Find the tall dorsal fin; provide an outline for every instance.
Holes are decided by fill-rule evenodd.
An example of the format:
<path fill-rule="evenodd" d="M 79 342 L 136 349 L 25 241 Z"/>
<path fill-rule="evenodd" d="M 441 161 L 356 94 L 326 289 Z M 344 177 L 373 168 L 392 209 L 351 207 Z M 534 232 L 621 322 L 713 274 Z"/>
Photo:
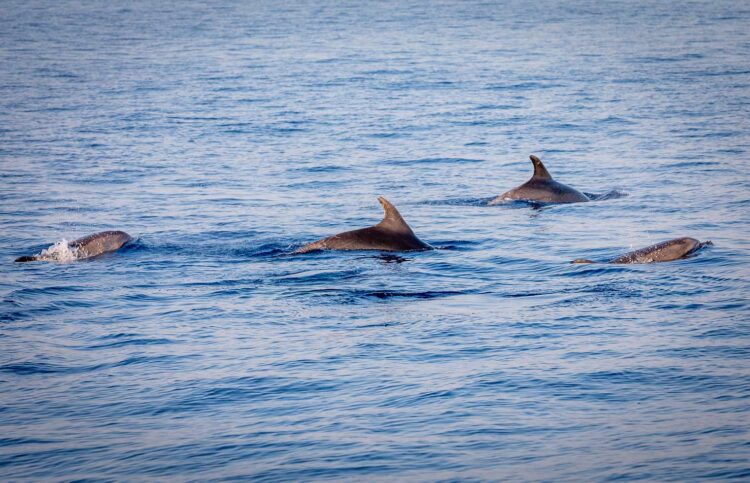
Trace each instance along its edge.
<path fill-rule="evenodd" d="M 533 164 L 534 168 L 534 173 L 532 178 L 543 179 L 552 179 L 552 178 L 540 159 L 534 155 L 530 155 L 530 158 Z"/>
<path fill-rule="evenodd" d="M 381 196 L 377 198 L 384 210 L 384 217 L 378 225 L 375 226 L 386 229 L 390 231 L 408 233 L 413 233 L 411 229 L 402 217 L 396 207 L 389 202 L 388 200 Z"/>

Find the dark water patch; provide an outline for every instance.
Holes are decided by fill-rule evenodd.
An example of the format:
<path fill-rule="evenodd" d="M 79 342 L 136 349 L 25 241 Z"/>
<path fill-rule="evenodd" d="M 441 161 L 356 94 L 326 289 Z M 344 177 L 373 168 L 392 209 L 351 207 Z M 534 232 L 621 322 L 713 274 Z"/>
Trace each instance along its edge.
<path fill-rule="evenodd" d="M 708 161 L 694 161 L 690 162 L 680 162 L 669 164 L 663 166 L 664 168 L 677 169 L 699 167 L 715 166 L 719 166 L 722 164 L 718 162 Z"/>
<path fill-rule="evenodd" d="M 374 70 L 366 70 L 361 72 L 361 74 L 366 75 L 402 75 L 414 73 L 410 70 L 388 69 L 376 69 Z"/>
<path fill-rule="evenodd" d="M 267 103 L 272 101 L 272 98 L 258 97 L 251 97 L 253 98 L 247 97 L 249 98 L 236 99 L 237 104 L 238 103 L 245 104 L 250 104 Z"/>
<path fill-rule="evenodd" d="M 724 327 L 707 330 L 694 337 L 698 338 L 734 339 L 737 338 L 745 339 L 750 337 L 750 323 L 733 327 Z"/>
<path fill-rule="evenodd" d="M 308 381 L 287 377 L 265 376 L 243 376 L 216 381 L 214 387 L 178 387 L 172 390 L 177 396 L 167 404 L 151 411 L 151 415 L 158 416 L 173 413 L 193 413 L 210 410 L 216 406 L 232 404 L 237 402 L 258 403 L 271 400 L 290 401 L 304 399 L 336 390 L 341 385 L 343 381 L 331 380 L 324 380 Z"/>
<path fill-rule="evenodd" d="M 527 82 L 520 82 L 504 84 L 492 84 L 484 88 L 491 91 L 524 91 L 559 88 L 565 86 L 565 84 L 551 82 L 533 81 L 529 81 Z"/>
<path fill-rule="evenodd" d="M 47 374 L 65 372 L 69 369 L 67 368 L 46 363 L 42 363 L 24 362 L 26 363 L 8 364 L 0 366 L 0 372 L 2 372 L 17 375 L 26 375 Z"/>
<path fill-rule="evenodd" d="M 21 305 L 24 303 L 19 300 L 28 299 L 32 299 L 40 296 L 59 295 L 66 296 L 87 291 L 89 288 L 81 286 L 69 285 L 64 286 L 50 286 L 34 288 L 25 288 L 14 290 L 10 295 L 15 299 L 17 304 Z"/>
<path fill-rule="evenodd" d="M 49 303 L 40 307 L 32 308 L 26 308 L 22 310 L 13 310 L 0 312 L 0 321 L 8 323 L 22 321 L 35 321 L 44 320 L 55 314 L 60 312 L 71 305 L 62 305 L 53 303 Z"/>
<path fill-rule="evenodd" d="M 573 260 L 565 261 L 567 268 L 560 272 L 557 276 L 568 277 L 598 277 L 607 274 L 617 273 L 623 265 L 611 264 L 606 263 L 606 260 L 613 258 L 592 253 L 581 258 L 589 258 L 593 259 L 594 263 L 572 263 Z"/>
<path fill-rule="evenodd" d="M 343 268 L 339 269 L 325 268 L 317 268 L 315 269 L 306 269 L 301 271 L 289 273 L 276 277 L 274 281 L 276 284 L 295 286 L 296 285 L 306 286 L 312 283 L 332 282 L 341 280 L 358 279 L 363 272 L 364 268 Z"/>
<path fill-rule="evenodd" d="M 176 341 L 164 338 L 132 338 L 130 339 L 120 340 L 113 342 L 102 344 L 89 345 L 83 349 L 88 350 L 93 350 L 110 349 L 131 346 L 144 346 L 163 345 L 174 344 Z"/>
<path fill-rule="evenodd" d="M 742 76 L 750 74 L 750 70 L 740 69 L 731 69 L 717 70 L 714 69 L 710 70 L 706 70 L 696 71 L 690 72 L 691 75 L 698 76 L 708 77 L 729 76 Z"/>
<path fill-rule="evenodd" d="M 149 366 L 151 364 L 164 364 L 169 366 L 181 363 L 195 357 L 194 355 L 158 355 L 154 356 L 137 356 L 126 358 L 116 362 L 88 365 L 66 365 L 41 362 L 29 362 L 6 364 L 0 366 L 0 373 L 5 373 L 23 376 L 60 374 L 66 375 L 90 373 L 106 369 L 111 369 L 135 365 Z"/>
<path fill-rule="evenodd" d="M 398 132 L 383 132 L 366 134 L 365 137 L 379 139 L 400 138 L 409 136 L 409 133 L 402 131 Z"/>
<path fill-rule="evenodd" d="M 188 281 L 180 282 L 179 286 L 187 288 L 191 287 L 200 288 L 211 288 L 234 287 L 238 288 L 251 287 L 255 287 L 264 282 L 264 278 L 245 278 L 237 279 L 221 278 L 223 279 L 208 281 Z"/>
<path fill-rule="evenodd" d="M 337 179 L 338 180 L 311 180 L 300 182 L 291 183 L 286 185 L 285 188 L 289 190 L 334 190 L 345 182 Z"/>
<path fill-rule="evenodd" d="M 59 443 L 59 440 L 50 439 L 19 437 L 4 437 L 0 439 L 0 447 L 9 447 L 27 445 L 39 445 L 52 444 Z"/>
<path fill-rule="evenodd" d="M 233 254 L 240 258 L 263 258 L 283 256 L 291 254 L 296 244 L 285 242 L 269 242 L 267 243 L 259 243 L 251 247 L 247 247 L 234 250 Z"/>
<path fill-rule="evenodd" d="M 288 171 L 295 173 L 336 173 L 350 171 L 354 168 L 346 166 L 330 165 L 315 165 L 311 166 L 296 167 Z"/>
<path fill-rule="evenodd" d="M 603 119 L 596 121 L 596 122 L 605 124 L 610 125 L 637 125 L 637 122 L 621 117 L 610 115 Z"/>
<path fill-rule="evenodd" d="M 642 56 L 636 57 L 630 60 L 631 63 L 640 64 L 649 64 L 653 63 L 657 64 L 668 63 L 675 63 L 693 60 L 698 59 L 703 57 L 700 55 L 696 56 L 692 55 L 683 55 L 681 56 Z"/>
<path fill-rule="evenodd" d="M 691 358 L 706 358 L 739 359 L 747 359 L 750 354 L 750 345 L 727 346 L 712 345 L 700 347 L 687 347 L 664 349 L 658 350 L 657 353 L 664 356 L 678 359 Z M 750 378 L 747 382 L 748 390 L 750 390 Z"/>
<path fill-rule="evenodd" d="M 514 104 L 482 104 L 477 106 L 473 107 L 474 110 L 478 110 L 482 111 L 487 110 L 499 110 L 503 111 L 504 110 L 519 109 L 523 107 L 522 105 Z"/>

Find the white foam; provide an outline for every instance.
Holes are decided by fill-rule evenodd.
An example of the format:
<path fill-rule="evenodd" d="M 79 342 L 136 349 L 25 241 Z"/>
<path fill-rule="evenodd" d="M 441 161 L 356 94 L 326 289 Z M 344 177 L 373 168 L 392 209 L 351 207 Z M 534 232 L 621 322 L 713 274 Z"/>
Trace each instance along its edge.
<path fill-rule="evenodd" d="M 50 246 L 49 248 L 42 250 L 37 259 L 45 261 L 70 262 L 78 260 L 78 249 L 74 247 L 70 247 L 68 241 L 65 239 L 64 239 Z"/>

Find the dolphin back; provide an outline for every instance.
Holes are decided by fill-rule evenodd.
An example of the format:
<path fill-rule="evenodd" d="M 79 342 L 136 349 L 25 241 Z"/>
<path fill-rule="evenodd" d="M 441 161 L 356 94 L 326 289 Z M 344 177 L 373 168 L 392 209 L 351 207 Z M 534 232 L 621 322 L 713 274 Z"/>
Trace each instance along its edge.
<path fill-rule="evenodd" d="M 123 231 L 104 231 L 81 238 L 69 243 L 70 247 L 78 250 L 78 259 L 93 257 L 109 252 L 116 251 L 127 243 L 132 240 L 132 237 Z"/>
<path fill-rule="evenodd" d="M 609 261 L 609 263 L 618 264 L 641 263 L 650 263 L 671 261 L 686 257 L 700 248 L 706 245 L 693 238 L 683 237 L 661 242 L 641 249 L 626 253 L 616 258 Z"/>
<path fill-rule="evenodd" d="M 312 251 L 332 249 L 337 250 L 366 250 L 399 251 L 424 250 L 433 248 L 431 246 L 418 239 L 394 205 L 382 196 L 378 199 L 384 211 L 384 217 L 378 224 L 370 227 L 340 233 L 305 245 L 294 251 L 295 255 Z"/>
<path fill-rule="evenodd" d="M 575 189 L 562 183 L 556 181 L 552 177 L 540 159 L 536 155 L 531 155 L 530 157 L 534 170 L 532 177 L 525 183 L 502 194 L 491 200 L 488 205 L 496 205 L 508 200 L 516 200 L 546 203 L 569 203 L 590 201 L 589 197 Z"/>

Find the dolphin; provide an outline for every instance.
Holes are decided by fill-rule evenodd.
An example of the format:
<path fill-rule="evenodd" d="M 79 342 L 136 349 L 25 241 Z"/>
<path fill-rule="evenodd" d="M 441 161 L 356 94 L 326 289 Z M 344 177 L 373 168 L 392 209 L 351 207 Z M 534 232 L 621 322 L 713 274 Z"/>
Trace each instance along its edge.
<path fill-rule="evenodd" d="M 607 263 L 616 264 L 647 263 L 671 261 L 684 258 L 705 246 L 713 245 L 712 241 L 701 242 L 693 238 L 684 237 L 666 241 L 624 254 L 608 261 Z M 570 263 L 595 263 L 595 262 L 585 259 L 577 259 Z"/>
<path fill-rule="evenodd" d="M 105 231 L 98 233 L 92 234 L 76 240 L 67 243 L 67 248 L 69 252 L 71 259 L 78 260 L 94 257 L 109 252 L 115 251 L 133 239 L 132 237 L 123 231 Z M 54 250 L 55 246 L 43 251 L 39 254 L 19 257 L 14 261 L 19 262 L 60 260 L 59 253 Z"/>
<path fill-rule="evenodd" d="M 586 195 L 573 188 L 558 182 L 553 179 L 539 158 L 532 154 L 530 157 L 534 167 L 534 172 L 532 177 L 527 182 L 496 197 L 489 202 L 488 205 L 496 205 L 508 200 L 517 200 L 532 201 L 544 203 L 564 203 L 585 202 L 590 200 Z"/>
<path fill-rule="evenodd" d="M 366 228 L 345 232 L 307 244 L 297 249 L 294 253 L 299 254 L 319 250 L 365 250 L 398 251 L 429 250 L 431 246 L 419 240 L 394 206 L 382 196 L 377 198 L 384 210 L 384 218 L 376 225 Z"/>

